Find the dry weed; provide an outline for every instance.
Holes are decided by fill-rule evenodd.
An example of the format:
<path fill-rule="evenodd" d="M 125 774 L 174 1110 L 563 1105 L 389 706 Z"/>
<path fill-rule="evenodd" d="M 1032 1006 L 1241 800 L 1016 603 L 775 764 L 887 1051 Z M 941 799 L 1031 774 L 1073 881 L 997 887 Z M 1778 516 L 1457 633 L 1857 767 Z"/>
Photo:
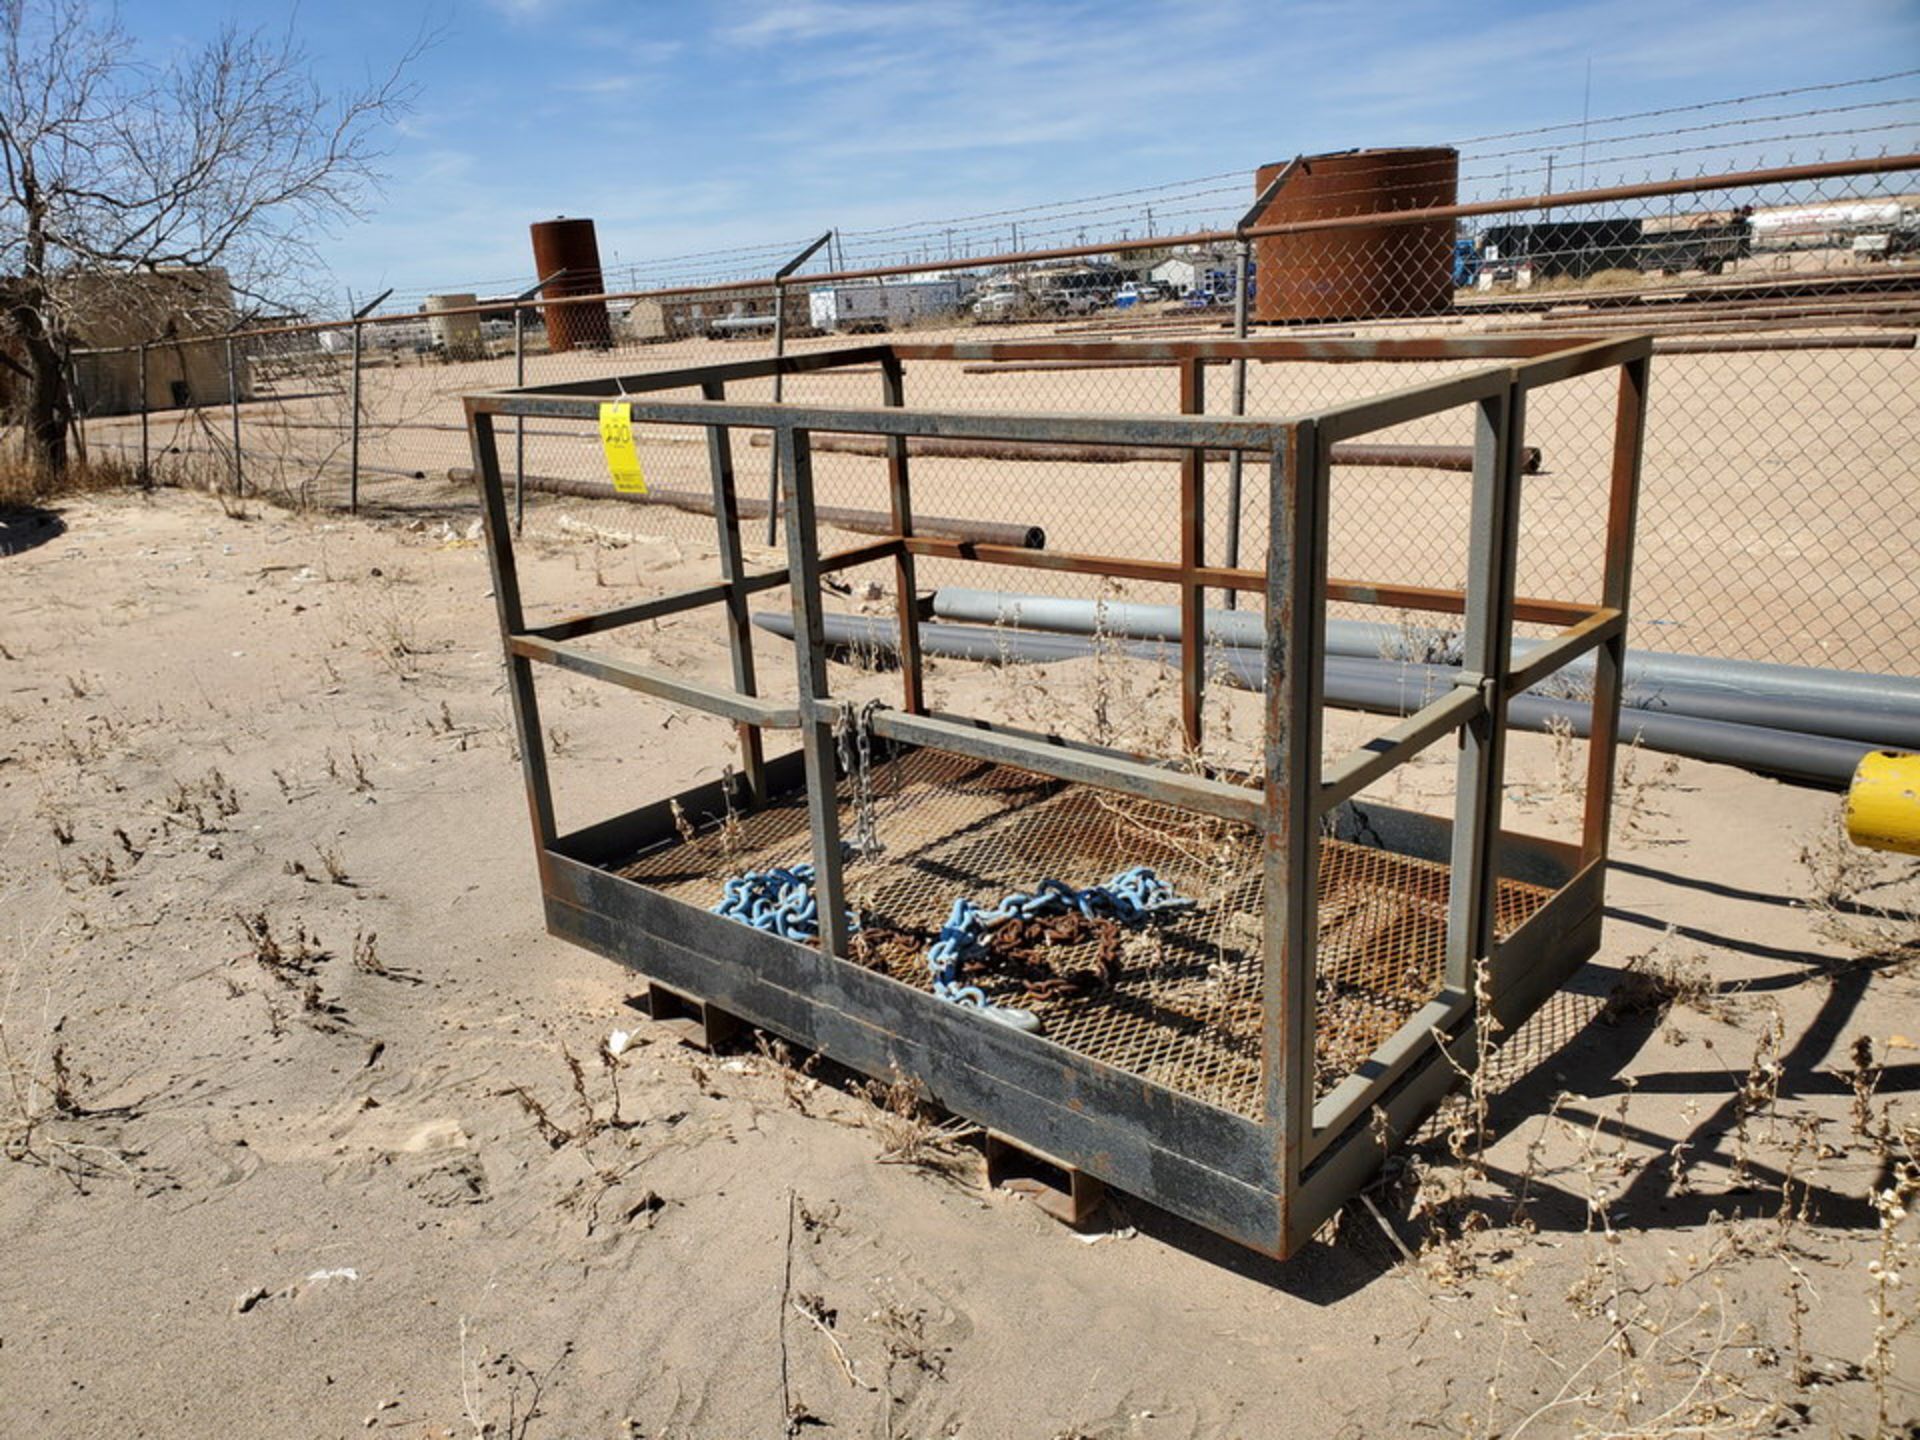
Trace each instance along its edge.
<path fill-rule="evenodd" d="M 1679 933 L 1671 927 L 1652 949 L 1630 958 L 1600 1011 L 1599 1018 L 1606 1024 L 1617 1024 L 1630 1017 L 1651 1016 L 1657 1024 L 1666 1021 L 1676 1007 L 1731 1024 L 1739 1017 L 1738 984 L 1726 990 L 1715 980 L 1710 959 L 1702 950 L 1681 950 Z M 1664 1033 L 1671 1042 L 1684 1043 L 1684 1031 L 1669 1025 Z"/>
<path fill-rule="evenodd" d="M 1802 840 L 1798 858 L 1806 873 L 1806 891 L 1801 903 L 1811 914 L 1816 933 L 1850 952 L 1845 964 L 1909 964 L 1920 957 L 1920 861 L 1854 846 L 1846 834 L 1844 814 L 1837 811 L 1833 820 Z"/>
<path fill-rule="evenodd" d="M 869 1081 L 864 1088 L 871 1107 L 863 1117 L 881 1142 L 878 1163 L 909 1165 L 951 1178 L 967 1167 L 970 1156 L 963 1143 L 980 1132 L 978 1127 L 957 1117 L 940 1120 L 912 1081 L 898 1074 L 889 1082 Z"/>

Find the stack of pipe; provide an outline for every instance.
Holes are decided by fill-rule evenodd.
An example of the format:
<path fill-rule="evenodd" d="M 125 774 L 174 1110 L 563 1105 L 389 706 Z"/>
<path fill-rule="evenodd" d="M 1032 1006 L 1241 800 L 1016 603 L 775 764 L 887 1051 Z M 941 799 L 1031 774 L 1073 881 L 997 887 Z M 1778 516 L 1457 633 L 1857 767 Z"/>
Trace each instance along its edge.
<path fill-rule="evenodd" d="M 1920 749 L 1920 680 L 1640 651 L 1629 655 L 1620 741 L 1809 783 L 1844 788 L 1864 754 L 1882 748 Z M 1084 601 L 948 586 L 934 595 L 933 614 L 959 624 L 928 622 L 919 627 L 924 653 L 990 662 L 1043 663 L 1087 656 L 1106 649 L 1168 664 L 1178 663 L 1179 613 L 1177 607 Z M 1371 622 L 1331 621 L 1327 626 L 1324 690 L 1328 705 L 1396 716 L 1409 714 L 1449 691 L 1457 674 L 1459 655 L 1449 634 Z M 1588 732 L 1593 658 L 1587 655 L 1509 703 L 1509 723 L 1522 730 Z M 1262 622 L 1257 614 L 1211 610 L 1207 612 L 1208 670 L 1231 682 L 1257 691 L 1265 687 Z M 891 622 L 860 616 L 828 616 L 827 644 L 878 653 L 893 650 L 898 636 Z M 757 615 L 756 624 L 790 639 L 792 622 L 784 615 Z M 1516 660 L 1543 642 L 1516 640 Z"/>

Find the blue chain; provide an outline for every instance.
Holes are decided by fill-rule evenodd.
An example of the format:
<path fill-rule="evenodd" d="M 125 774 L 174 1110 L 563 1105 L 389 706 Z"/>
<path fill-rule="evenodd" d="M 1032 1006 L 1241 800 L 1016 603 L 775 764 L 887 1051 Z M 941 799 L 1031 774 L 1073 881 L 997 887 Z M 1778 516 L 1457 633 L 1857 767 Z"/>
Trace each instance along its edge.
<path fill-rule="evenodd" d="M 1012 892 L 988 910 L 965 898 L 956 899 L 948 918 L 926 954 L 934 996 L 947 1002 L 972 1006 L 999 1021 L 1030 1032 L 1040 1029 L 1040 1019 L 1030 1011 L 991 1003 L 979 986 L 959 984 L 960 963 L 983 946 L 982 934 L 1009 920 L 1072 912 L 1132 925 L 1160 912 L 1194 905 L 1147 867 L 1139 866 L 1118 873 L 1106 884 L 1077 889 L 1053 878 L 1044 879 L 1033 893 Z"/>
<path fill-rule="evenodd" d="M 1053 878 L 1043 879 L 1034 892 L 1010 892 L 991 910 L 963 897 L 955 900 L 950 915 L 926 954 L 934 996 L 946 1002 L 970 1006 L 997 1021 L 1025 1031 L 1039 1031 L 1041 1021 L 1032 1011 L 991 1003 L 980 986 L 960 984 L 961 962 L 983 948 L 983 934 L 1008 920 L 1071 913 L 1133 925 L 1161 912 L 1190 907 L 1196 902 L 1180 895 L 1149 867 L 1137 866 L 1114 875 L 1106 884 L 1077 889 Z M 722 901 L 711 912 L 795 942 L 810 943 L 818 940 L 818 901 L 813 892 L 814 868 L 806 864 L 746 873 L 724 881 Z M 849 930 L 858 929 L 857 917 L 848 914 Z"/>
<path fill-rule="evenodd" d="M 814 868 L 805 863 L 786 868 L 751 871 L 724 881 L 722 901 L 711 912 L 778 936 L 803 943 L 817 942 L 819 931 L 818 901 L 813 892 Z M 858 930 L 858 920 L 849 912 L 848 930 Z"/>

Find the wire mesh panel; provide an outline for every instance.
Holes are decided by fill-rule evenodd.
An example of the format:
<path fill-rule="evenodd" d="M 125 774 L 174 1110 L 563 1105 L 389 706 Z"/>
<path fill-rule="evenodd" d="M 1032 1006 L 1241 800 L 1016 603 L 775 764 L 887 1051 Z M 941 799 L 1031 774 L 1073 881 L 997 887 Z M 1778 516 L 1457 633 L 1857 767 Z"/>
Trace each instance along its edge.
<path fill-rule="evenodd" d="M 1434 205 L 1432 156 L 1378 151 L 1366 171 L 1297 169 L 1254 218 L 1246 246 L 1248 322 L 1254 333 L 1353 338 L 1498 335 L 1550 342 L 1574 335 L 1651 330 L 1665 376 L 1648 416 L 1635 644 L 1652 650 L 1920 674 L 1898 619 L 1920 605 L 1920 580 L 1903 558 L 1920 544 L 1920 493 L 1909 468 L 1920 435 L 1920 171 L 1883 161 L 1774 170 L 1735 183 L 1620 173 L 1662 149 L 1638 141 L 1595 150 L 1585 171 L 1561 167 L 1555 137 L 1462 146 L 1455 194 L 1474 204 Z M 156 333 L 146 346 L 78 361 L 88 440 L 100 454 L 140 454 L 142 416 L 106 379 L 146 350 L 147 452 L 162 470 L 199 485 L 251 474 L 263 496 L 469 527 L 476 518 L 458 396 L 511 384 L 561 384 L 784 352 L 798 354 L 883 332 L 898 341 L 1174 341 L 1232 333 L 1240 250 L 1229 230 L 1143 242 L 1149 224 L 1224 222 L 1253 194 L 1220 177 L 1180 198 L 1143 196 L 1130 237 L 1091 255 L 967 262 L 999 238 L 1071 244 L 1092 220 L 958 224 L 925 254 L 921 238 L 845 235 L 778 287 L 763 281 L 614 296 L 604 336 L 556 350 L 545 319 L 569 307 L 537 295 L 519 304 L 482 295 L 465 315 L 419 307 L 363 320 L 240 331 L 237 465 L 224 336 Z M 1287 416 L 1472 368 L 1434 359 L 1209 366 L 1197 397 L 1163 358 L 907 362 L 907 404 L 941 408 Z M 930 509 L 1049 528 L 1057 546 L 1147 555 L 1163 540 L 1177 483 L 1177 463 L 1120 457 L 1059 459 L 1006 451 L 928 455 L 917 466 Z M 703 445 L 683 433 L 644 431 L 640 447 L 655 493 L 611 498 L 594 438 L 549 425 L 516 423 L 509 460 L 535 532 L 590 542 L 643 535 L 693 551 L 705 544 Z M 1528 491 L 1522 589 L 1585 583 L 1568 560 L 1599 521 L 1586 478 L 1604 464 L 1612 415 L 1597 379 L 1541 397 L 1530 420 L 1538 472 Z M 1336 572 L 1406 568 L 1442 584 L 1453 566 L 1420 525 L 1400 522 L 1457 492 L 1459 444 L 1437 419 L 1382 438 L 1428 455 L 1400 455 L 1390 467 L 1347 458 L 1336 472 L 1345 489 L 1367 498 L 1368 528 L 1334 535 Z M 1206 555 L 1217 564 L 1258 551 L 1265 529 L 1260 485 L 1242 485 L 1233 517 L 1224 457 L 1209 461 Z M 883 378 L 871 366 L 735 384 L 730 398 L 879 405 Z M 884 458 L 824 446 L 816 458 L 823 502 L 836 508 L 884 509 Z M 744 436 L 736 461 L 744 494 L 763 509 L 774 480 L 772 450 Z M 1678 136 L 1705 167 L 1748 131 Z M 911 256 L 907 273 L 858 276 L 861 264 Z M 1628 181 L 1605 192 L 1566 193 L 1583 175 Z M 777 251 L 769 246 L 710 262 L 712 275 Z M 941 561 L 926 567 L 930 584 L 951 581 Z"/>

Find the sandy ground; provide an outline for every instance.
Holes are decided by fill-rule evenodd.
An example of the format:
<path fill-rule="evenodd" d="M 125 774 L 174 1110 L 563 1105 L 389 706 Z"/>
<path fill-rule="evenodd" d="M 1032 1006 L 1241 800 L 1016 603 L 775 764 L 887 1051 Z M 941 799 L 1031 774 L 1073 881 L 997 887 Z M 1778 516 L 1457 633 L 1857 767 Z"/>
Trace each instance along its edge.
<path fill-rule="evenodd" d="M 1920 991 L 1913 964 L 1914 867 L 1835 858 L 1835 798 L 1704 765 L 1639 757 L 1626 780 L 1604 951 L 1512 1046 L 1487 1089 L 1485 1165 L 1457 1115 L 1301 1256 L 1277 1265 L 1122 1197 L 1101 1229 L 1077 1237 L 1022 1200 L 981 1191 L 977 1153 L 824 1071 L 754 1044 L 704 1057 L 649 1029 L 631 973 L 544 936 L 482 555 L 461 527 L 331 521 L 164 492 L 72 504 L 52 523 L 9 522 L 0 562 L 0 1136 L 0 1435 L 23 1436 L 777 1437 L 787 1431 L 872 1437 L 1140 1437 L 1901 1434 L 1920 1417 L 1920 1349 L 1912 1332 L 1875 1341 L 1876 1312 L 1911 1317 L 1913 1219 L 1880 1228 L 1868 1198 L 1920 1081 Z M 567 825 L 717 774 L 725 729 L 584 682 L 544 691 Z M 552 603 L 617 603 L 708 573 L 698 544 L 664 537 L 612 547 L 536 543 L 522 559 L 530 586 Z M 1537 736 L 1517 743 L 1511 823 L 1552 829 L 1565 756 Z M 726 660 L 708 631 L 676 623 L 632 643 L 689 674 L 723 680 Z M 1009 679 L 936 664 L 933 681 L 950 703 L 1008 700 Z M 1064 665 L 1039 678 L 1069 697 L 1084 677 Z M 614 1030 L 636 1036 L 616 1061 L 596 1054 Z"/>

